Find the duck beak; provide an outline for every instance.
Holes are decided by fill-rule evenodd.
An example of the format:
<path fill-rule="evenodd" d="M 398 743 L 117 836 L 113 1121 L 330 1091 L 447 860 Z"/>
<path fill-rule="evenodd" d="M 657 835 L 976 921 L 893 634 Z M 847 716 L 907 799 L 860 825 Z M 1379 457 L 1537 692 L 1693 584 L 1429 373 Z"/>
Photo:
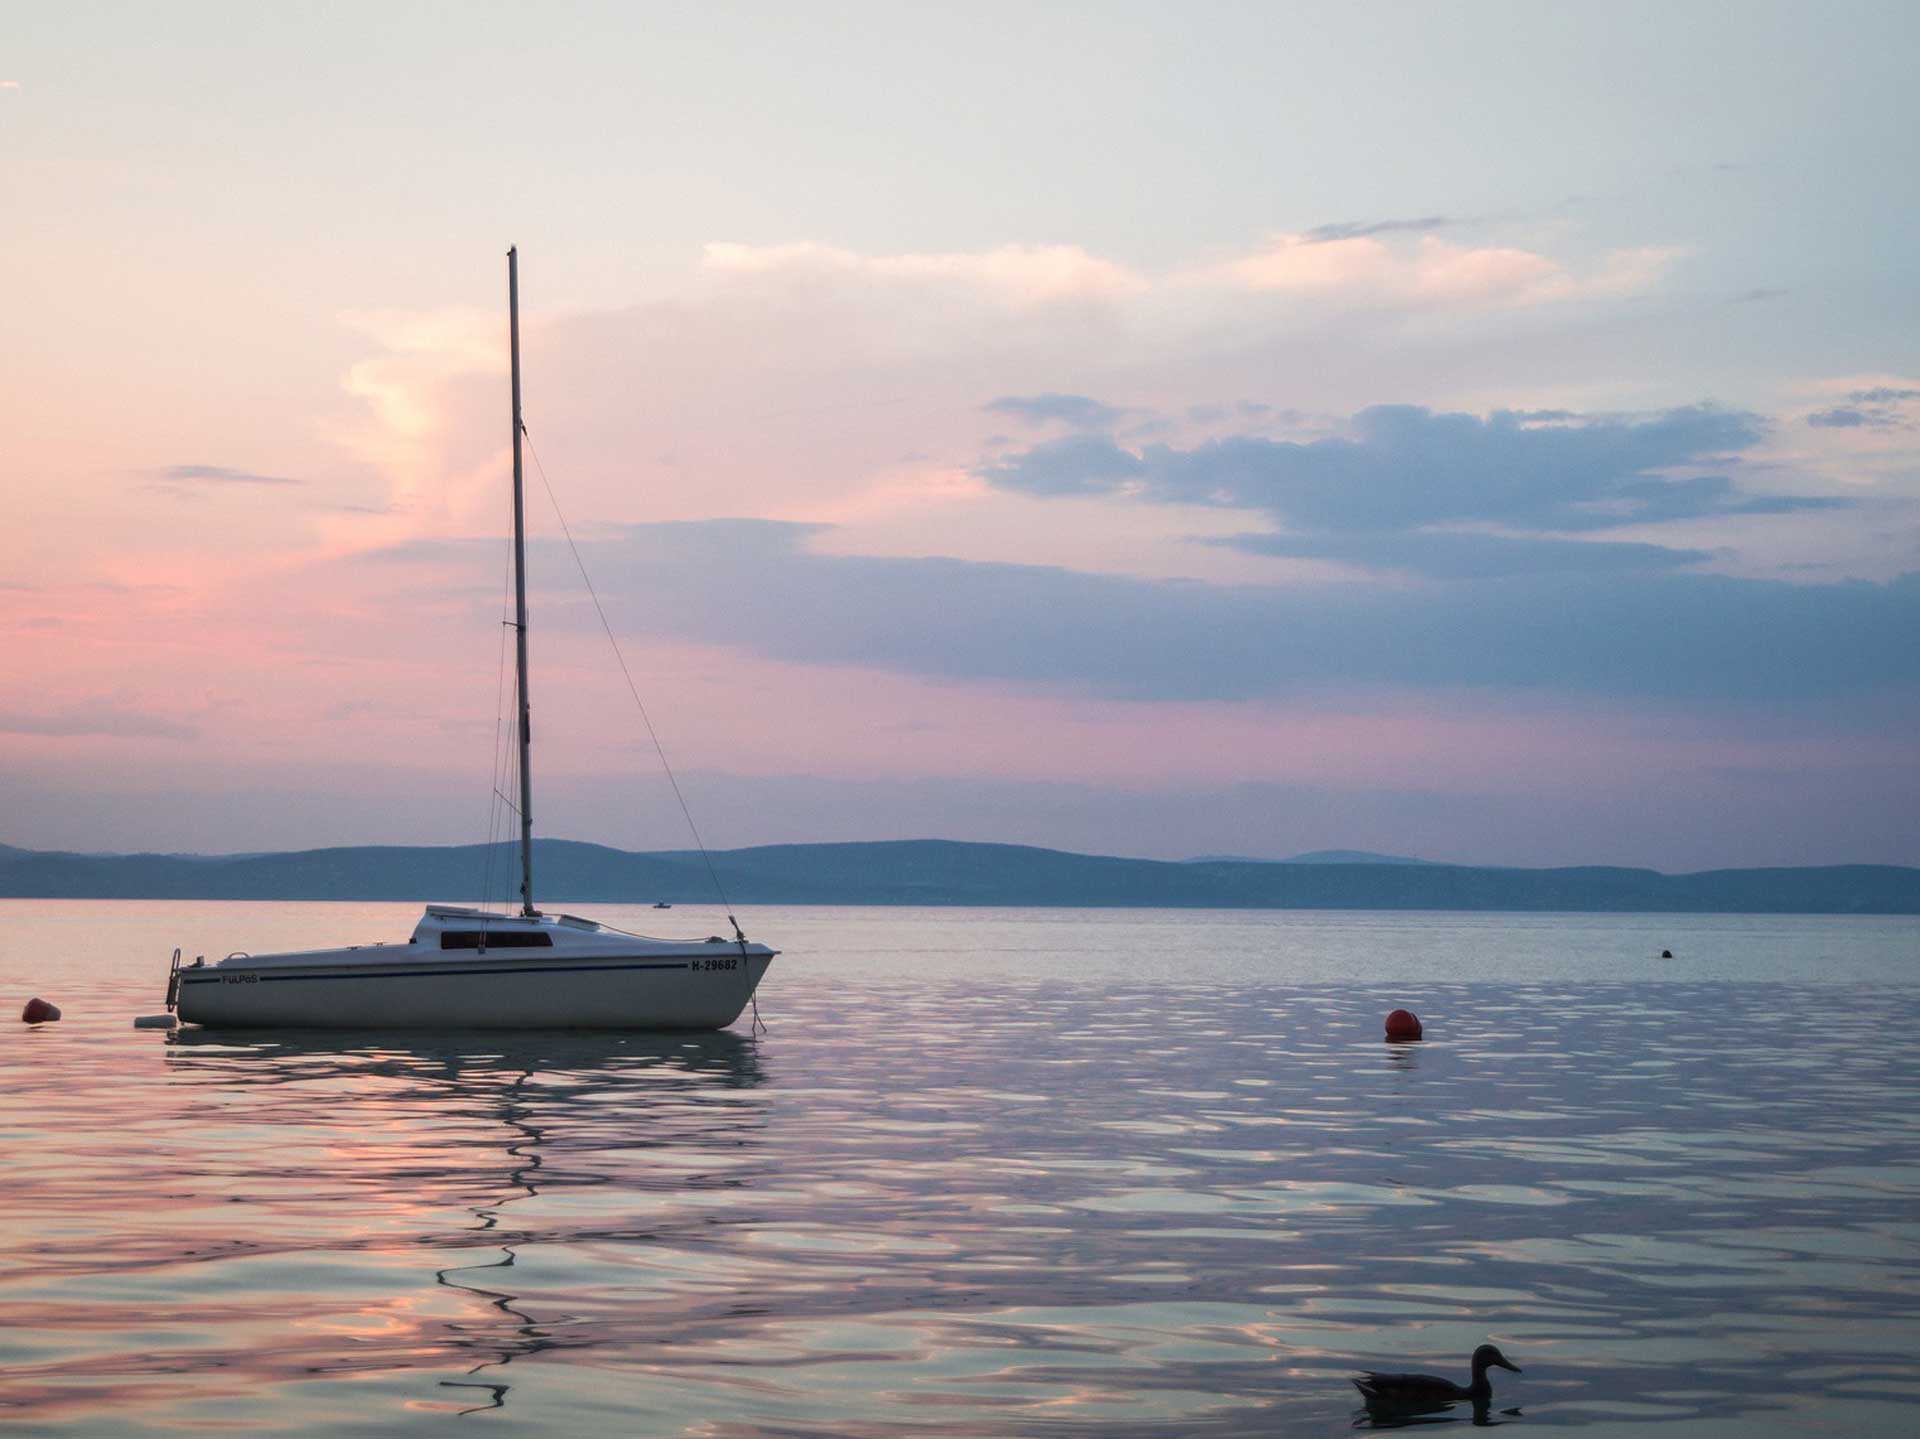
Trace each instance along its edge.
<path fill-rule="evenodd" d="M 1491 1361 L 1501 1367 L 1516 1373 L 1523 1372 L 1520 1366 L 1514 1364 L 1502 1357 Z"/>

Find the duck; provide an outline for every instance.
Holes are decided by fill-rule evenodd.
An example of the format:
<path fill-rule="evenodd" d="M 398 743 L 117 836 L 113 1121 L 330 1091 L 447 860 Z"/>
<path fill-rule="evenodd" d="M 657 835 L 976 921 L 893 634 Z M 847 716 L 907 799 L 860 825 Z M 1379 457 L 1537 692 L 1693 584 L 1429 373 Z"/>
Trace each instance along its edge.
<path fill-rule="evenodd" d="M 1465 1387 L 1445 1378 L 1427 1374 L 1366 1372 L 1352 1381 L 1367 1403 L 1406 1406 L 1466 1400 L 1483 1406 L 1491 1401 L 1491 1384 L 1486 1371 L 1495 1365 L 1519 1374 L 1523 1370 L 1506 1358 L 1498 1347 L 1490 1343 L 1480 1345 L 1470 1357 L 1471 1382 Z"/>

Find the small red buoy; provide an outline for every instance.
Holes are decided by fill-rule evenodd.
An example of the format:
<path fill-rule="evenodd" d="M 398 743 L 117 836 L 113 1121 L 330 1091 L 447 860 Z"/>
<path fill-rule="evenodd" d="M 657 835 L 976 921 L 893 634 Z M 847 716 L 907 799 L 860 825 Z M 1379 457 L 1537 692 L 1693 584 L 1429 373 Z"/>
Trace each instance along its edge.
<path fill-rule="evenodd" d="M 24 1023 L 34 1024 L 60 1020 L 61 1012 L 58 1007 L 38 997 L 29 999 L 22 1012 L 21 1018 Z"/>
<path fill-rule="evenodd" d="M 1423 1034 L 1421 1022 L 1415 1014 L 1405 1009 L 1396 1009 L 1387 1016 L 1385 1023 L 1385 1036 L 1388 1041 L 1407 1041 L 1420 1040 Z"/>

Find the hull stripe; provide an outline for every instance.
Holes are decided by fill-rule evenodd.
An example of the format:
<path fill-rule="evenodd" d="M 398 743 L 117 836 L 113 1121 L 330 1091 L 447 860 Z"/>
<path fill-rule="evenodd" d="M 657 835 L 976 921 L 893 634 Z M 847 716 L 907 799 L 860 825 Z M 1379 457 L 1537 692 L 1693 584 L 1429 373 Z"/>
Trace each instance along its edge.
<path fill-rule="evenodd" d="M 591 964 L 516 966 L 491 966 L 479 968 L 397 970 L 314 974 L 272 974 L 256 971 L 237 971 L 255 976 L 258 983 L 274 982 L 338 980 L 362 980 L 400 978 L 430 978 L 471 975 L 590 973 L 631 970 L 687 970 L 691 965 L 685 961 L 615 964 Z M 221 984 L 226 976 L 215 974 L 191 977 L 183 972 L 180 978 L 185 985 Z"/>

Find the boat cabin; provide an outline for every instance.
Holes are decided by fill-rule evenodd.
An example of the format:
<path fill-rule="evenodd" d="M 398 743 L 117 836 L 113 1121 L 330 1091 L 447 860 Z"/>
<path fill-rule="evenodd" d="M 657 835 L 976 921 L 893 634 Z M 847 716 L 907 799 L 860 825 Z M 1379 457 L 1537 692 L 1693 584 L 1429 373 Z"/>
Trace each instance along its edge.
<path fill-rule="evenodd" d="M 604 931 L 602 926 L 593 921 L 569 915 L 539 915 L 531 916 L 452 906 L 428 905 L 408 942 L 421 948 L 483 951 L 509 949 L 546 949 Z"/>

